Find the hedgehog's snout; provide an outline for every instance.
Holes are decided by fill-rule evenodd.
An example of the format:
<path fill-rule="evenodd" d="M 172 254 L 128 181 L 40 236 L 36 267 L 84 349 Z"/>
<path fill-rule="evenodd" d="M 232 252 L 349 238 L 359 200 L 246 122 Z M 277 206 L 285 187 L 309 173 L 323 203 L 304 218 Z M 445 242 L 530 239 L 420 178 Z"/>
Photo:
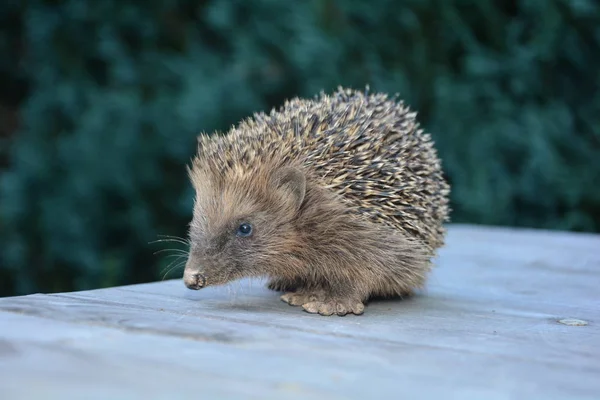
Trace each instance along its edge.
<path fill-rule="evenodd" d="M 186 271 L 184 274 L 184 283 L 187 288 L 194 290 L 198 290 L 206 286 L 206 277 L 200 272 L 190 272 Z"/>
<path fill-rule="evenodd" d="M 199 269 L 195 264 L 191 257 L 189 257 L 185 267 L 183 278 L 184 283 L 187 288 L 194 290 L 198 290 L 206 286 L 206 276 Z"/>

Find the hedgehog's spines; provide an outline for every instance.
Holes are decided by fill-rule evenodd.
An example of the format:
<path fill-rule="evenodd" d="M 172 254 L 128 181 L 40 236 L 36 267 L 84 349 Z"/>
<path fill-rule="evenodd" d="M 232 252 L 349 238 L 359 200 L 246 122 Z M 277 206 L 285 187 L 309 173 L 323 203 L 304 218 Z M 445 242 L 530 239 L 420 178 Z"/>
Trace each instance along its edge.
<path fill-rule="evenodd" d="M 212 168 L 225 175 L 232 165 L 254 171 L 260 165 L 283 165 L 292 161 L 304 165 L 323 186 L 338 194 L 356 214 L 397 229 L 425 243 L 432 251 L 443 244 L 445 232 L 442 223 L 449 221 L 448 195 L 449 187 L 441 174 L 441 165 L 430 134 L 424 132 L 417 120 L 417 112 L 412 110 L 396 95 L 390 98 L 384 93 L 371 93 L 368 86 L 361 92 L 340 87 L 330 95 L 323 92 L 311 99 L 292 98 L 268 114 L 261 112 L 231 128 L 229 135 L 217 139 L 202 136 L 197 157 L 204 162 L 213 159 Z"/>

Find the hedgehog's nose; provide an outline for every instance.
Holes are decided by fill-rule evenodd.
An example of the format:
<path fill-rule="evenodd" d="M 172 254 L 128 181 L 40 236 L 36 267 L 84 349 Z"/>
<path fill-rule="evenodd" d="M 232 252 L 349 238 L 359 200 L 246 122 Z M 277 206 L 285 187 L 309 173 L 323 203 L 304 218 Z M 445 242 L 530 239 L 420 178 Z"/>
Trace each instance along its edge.
<path fill-rule="evenodd" d="M 183 280 L 186 287 L 193 290 L 198 290 L 202 288 L 206 285 L 206 278 L 204 274 L 200 272 L 196 265 L 195 267 L 196 262 L 189 257 L 187 261 L 184 271 Z"/>
<path fill-rule="evenodd" d="M 204 287 L 206 283 L 206 278 L 202 273 L 198 272 L 190 272 L 186 271 L 183 278 L 185 286 L 190 289 L 194 290 L 198 290 Z"/>

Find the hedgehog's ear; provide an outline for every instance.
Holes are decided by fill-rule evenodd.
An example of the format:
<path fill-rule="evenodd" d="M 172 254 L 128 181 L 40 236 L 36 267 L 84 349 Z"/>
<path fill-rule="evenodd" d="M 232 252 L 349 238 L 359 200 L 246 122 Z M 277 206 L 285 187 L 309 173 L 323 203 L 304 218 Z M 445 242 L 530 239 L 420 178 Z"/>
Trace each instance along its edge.
<path fill-rule="evenodd" d="M 275 172 L 272 177 L 272 181 L 278 190 L 284 192 L 287 198 L 289 198 L 295 210 L 299 209 L 305 197 L 306 189 L 306 179 L 304 173 L 298 169 L 293 167 L 282 167 Z"/>

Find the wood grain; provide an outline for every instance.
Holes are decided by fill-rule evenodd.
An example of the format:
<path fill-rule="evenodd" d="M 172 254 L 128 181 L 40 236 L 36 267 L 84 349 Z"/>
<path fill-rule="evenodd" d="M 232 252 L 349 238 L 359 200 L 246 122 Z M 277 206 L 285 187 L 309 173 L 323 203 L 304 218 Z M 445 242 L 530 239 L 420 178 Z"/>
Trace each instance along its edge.
<path fill-rule="evenodd" d="M 600 235 L 594 235 L 451 225 L 447 245 L 441 252 L 427 290 L 410 300 L 371 302 L 362 316 L 326 317 L 307 314 L 278 300 L 278 294 L 266 290 L 262 281 L 244 281 L 196 292 L 187 290 L 179 280 L 72 293 L 42 294 L 0 299 L 0 399 L 185 399 L 190 398 L 301 399 L 432 398 L 489 399 L 600 399 Z M 564 325 L 557 321 L 568 318 L 584 320 L 585 326 Z"/>

